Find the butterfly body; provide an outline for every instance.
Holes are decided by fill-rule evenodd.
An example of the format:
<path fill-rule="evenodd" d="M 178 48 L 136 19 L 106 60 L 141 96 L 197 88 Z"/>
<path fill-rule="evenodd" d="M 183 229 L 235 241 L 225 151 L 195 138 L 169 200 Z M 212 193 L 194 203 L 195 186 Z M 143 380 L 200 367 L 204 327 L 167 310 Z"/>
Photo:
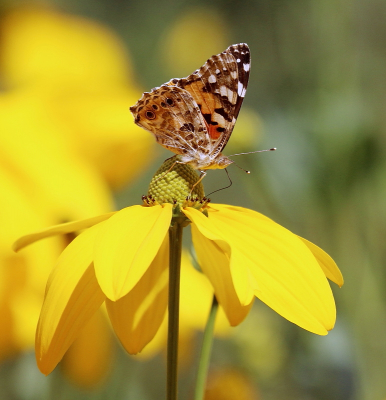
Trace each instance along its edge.
<path fill-rule="evenodd" d="M 140 100 L 130 108 L 136 124 L 151 132 L 155 137 L 158 143 L 178 155 L 179 162 L 189 164 L 196 169 L 201 170 L 225 168 L 233 162 L 221 153 L 228 141 L 232 132 L 243 100 L 248 82 L 250 66 L 250 55 L 248 46 L 244 44 L 237 44 L 230 47 L 220 54 L 212 56 L 204 65 L 186 78 L 174 79 L 163 85 L 143 94 Z"/>

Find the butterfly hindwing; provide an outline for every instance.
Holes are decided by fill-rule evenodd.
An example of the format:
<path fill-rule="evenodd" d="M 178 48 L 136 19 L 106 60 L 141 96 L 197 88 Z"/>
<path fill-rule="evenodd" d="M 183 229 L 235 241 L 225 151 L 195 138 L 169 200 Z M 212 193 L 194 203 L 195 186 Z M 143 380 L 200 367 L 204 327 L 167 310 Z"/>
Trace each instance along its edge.
<path fill-rule="evenodd" d="M 157 142 L 166 148 L 177 154 L 183 154 L 196 151 L 199 145 L 208 146 L 209 139 L 205 123 L 199 108 L 196 103 L 188 92 L 178 87 L 171 87 L 166 84 L 154 89 L 150 92 L 145 92 L 137 104 L 130 108 L 131 112 L 135 115 L 135 123 L 154 134 Z"/>

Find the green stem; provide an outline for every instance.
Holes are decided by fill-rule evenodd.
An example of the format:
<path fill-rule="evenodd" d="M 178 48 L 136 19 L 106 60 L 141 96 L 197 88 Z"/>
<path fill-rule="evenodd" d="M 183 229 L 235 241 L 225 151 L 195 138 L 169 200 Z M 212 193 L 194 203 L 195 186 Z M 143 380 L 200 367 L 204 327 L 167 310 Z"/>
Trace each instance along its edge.
<path fill-rule="evenodd" d="M 205 388 L 209 366 L 211 352 L 213 340 L 214 326 L 218 308 L 218 303 L 216 297 L 214 296 L 210 312 L 205 329 L 204 334 L 201 352 L 199 363 L 196 383 L 195 394 L 194 400 L 203 400 L 204 398 Z"/>
<path fill-rule="evenodd" d="M 168 312 L 168 332 L 167 355 L 167 400 L 177 400 L 178 362 L 178 347 L 179 325 L 179 307 L 180 285 L 180 273 L 182 242 L 183 225 L 178 220 L 169 228 L 169 238 L 170 242 L 169 247 L 169 289 Z"/>

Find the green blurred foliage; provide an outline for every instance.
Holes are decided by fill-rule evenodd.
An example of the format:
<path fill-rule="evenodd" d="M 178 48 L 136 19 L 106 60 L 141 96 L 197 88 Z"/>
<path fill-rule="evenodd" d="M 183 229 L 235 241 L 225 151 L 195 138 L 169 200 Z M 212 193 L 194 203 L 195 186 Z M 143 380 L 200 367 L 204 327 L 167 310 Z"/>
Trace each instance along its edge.
<path fill-rule="evenodd" d="M 337 305 L 337 325 L 327 337 L 317 337 L 294 326 L 260 303 L 230 339 L 218 340 L 214 345 L 213 367 L 232 366 L 241 370 L 258 388 L 262 400 L 380 400 L 386 398 L 386 302 L 385 296 L 386 254 L 384 242 L 386 235 L 386 131 L 386 62 L 386 2 L 379 0 L 320 0 L 166 1 L 94 0 L 56 1 L 51 3 L 67 12 L 95 19 L 108 25 L 124 39 L 131 53 L 138 84 L 146 91 L 172 78 L 185 76 L 200 66 L 212 54 L 220 52 L 231 43 L 247 42 L 252 52 L 251 77 L 244 106 L 259 114 L 261 122 L 257 141 L 241 151 L 278 147 L 277 152 L 240 156 L 237 163 L 253 172 L 249 176 L 232 166 L 230 172 L 234 186 L 211 196 L 213 201 L 250 207 L 265 214 L 294 232 L 316 243 L 333 257 L 343 272 L 346 284 L 340 289 L 333 287 Z M 20 379 L 20 374 L 35 367 L 29 357 L 15 364 L 0 367 L 0 397 L 6 399 L 32 399 L 49 398 L 50 389 L 56 395 L 51 398 L 92 399 L 154 399 L 164 396 L 164 366 L 162 357 L 139 363 L 122 355 L 106 385 L 87 394 L 60 380 L 59 370 L 47 379 L 36 375 L 34 390 L 10 392 Z M 158 157 L 139 181 L 116 194 L 117 204 L 122 207 L 146 192 L 151 173 L 169 153 L 159 148 Z M 210 171 L 204 181 L 207 193 L 228 183 L 224 171 Z M 181 379 L 181 400 L 191 398 L 195 372 L 183 372 Z M 187 34 L 180 22 L 191 13 L 198 13 L 197 32 Z M 176 25 L 187 40 L 184 48 L 176 49 L 170 46 L 182 46 L 170 39 L 171 32 L 176 32 Z M 200 55 L 190 70 L 180 62 L 184 52 Z M 233 154 L 231 139 L 224 154 Z M 3 4 L 3 10 L 15 4 L 9 1 Z M 199 340 L 192 345 L 199 350 Z M 181 65 L 179 73 L 174 65 Z M 193 371 L 197 360 L 192 360 Z"/>

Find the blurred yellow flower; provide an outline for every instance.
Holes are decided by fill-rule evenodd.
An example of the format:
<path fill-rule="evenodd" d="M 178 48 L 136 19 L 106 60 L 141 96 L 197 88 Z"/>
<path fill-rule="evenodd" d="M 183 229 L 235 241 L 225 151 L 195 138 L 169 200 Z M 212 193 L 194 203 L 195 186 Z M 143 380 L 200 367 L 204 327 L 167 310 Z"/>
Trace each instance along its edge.
<path fill-rule="evenodd" d="M 2 74 L 6 88 L 15 88 L 21 86 L 38 86 L 42 82 L 45 87 L 52 85 L 55 90 L 65 89 L 70 84 L 73 91 L 80 84 L 82 88 L 87 87 L 92 91 L 108 90 L 112 87 L 130 85 L 131 66 L 124 46 L 113 32 L 99 23 L 77 16 L 63 13 L 51 8 L 46 8 L 32 5 L 17 8 L 6 14 L 2 20 Z"/>
<path fill-rule="evenodd" d="M 69 244 L 60 257 L 49 279 L 36 337 L 36 355 L 39 368 L 45 374 L 50 373 L 62 357 L 83 326 L 105 301 L 108 313 L 114 329 L 125 349 L 132 354 L 139 352 L 154 337 L 162 322 L 167 305 L 167 295 L 166 288 L 168 260 L 168 231 L 172 218 L 173 204 L 166 203 L 149 207 L 135 206 L 125 208 L 115 213 L 54 227 L 20 238 L 15 244 L 16 251 L 41 238 L 84 228 L 88 228 Z M 181 210 L 192 223 L 193 241 L 201 268 L 212 284 L 215 294 L 231 325 L 237 325 L 247 316 L 255 295 L 285 318 L 305 329 L 324 336 L 335 324 L 335 304 L 326 276 L 341 285 L 343 280 L 339 270 L 334 262 L 323 250 L 299 237 L 259 213 L 239 207 L 217 204 L 205 206 L 206 215 L 193 207 L 186 207 Z"/>
<path fill-rule="evenodd" d="M 202 60 L 207 58 L 208 54 L 217 54 L 219 49 L 225 49 L 229 41 L 229 28 L 226 19 L 221 16 L 218 8 L 205 4 L 204 8 L 195 6 L 189 8 L 185 8 L 182 14 L 179 14 L 162 41 L 161 56 L 168 71 L 177 78 L 181 73 L 187 75 L 199 65 L 201 65 Z"/>
<path fill-rule="evenodd" d="M 136 176 L 147 164 L 153 145 L 153 141 L 134 124 L 128 111 L 129 105 L 134 103 L 141 93 L 133 81 L 128 54 L 119 39 L 105 27 L 89 20 L 42 8 L 30 7 L 23 7 L 7 14 L 2 20 L 2 42 L 0 58 L 1 79 L 7 94 L 13 92 L 14 96 L 4 96 L 4 103 L 10 102 L 10 107 L 20 105 L 16 120 L 20 130 L 28 128 L 28 123 L 33 120 L 33 129 L 27 129 L 30 133 L 39 128 L 37 122 L 58 127 L 52 135 L 98 170 L 112 187 L 117 188 Z M 6 133 L 8 127 L 1 127 L 0 131 Z M 16 116 L 11 115 L 11 122 Z"/>
<path fill-rule="evenodd" d="M 37 95 L 25 92 L 13 91 L 0 96 L 0 167 L 7 171 L 11 178 L 31 204 L 43 212 L 51 214 L 51 224 L 85 217 L 110 210 L 113 204 L 110 193 L 103 179 L 95 168 L 86 161 L 81 159 L 69 144 L 66 135 L 67 130 L 50 117 L 46 106 Z"/>
<path fill-rule="evenodd" d="M 236 399 L 241 400 L 257 400 L 260 398 L 254 384 L 247 375 L 233 368 L 225 368 L 221 369 L 218 369 L 209 374 L 204 400 L 232 400 Z"/>

